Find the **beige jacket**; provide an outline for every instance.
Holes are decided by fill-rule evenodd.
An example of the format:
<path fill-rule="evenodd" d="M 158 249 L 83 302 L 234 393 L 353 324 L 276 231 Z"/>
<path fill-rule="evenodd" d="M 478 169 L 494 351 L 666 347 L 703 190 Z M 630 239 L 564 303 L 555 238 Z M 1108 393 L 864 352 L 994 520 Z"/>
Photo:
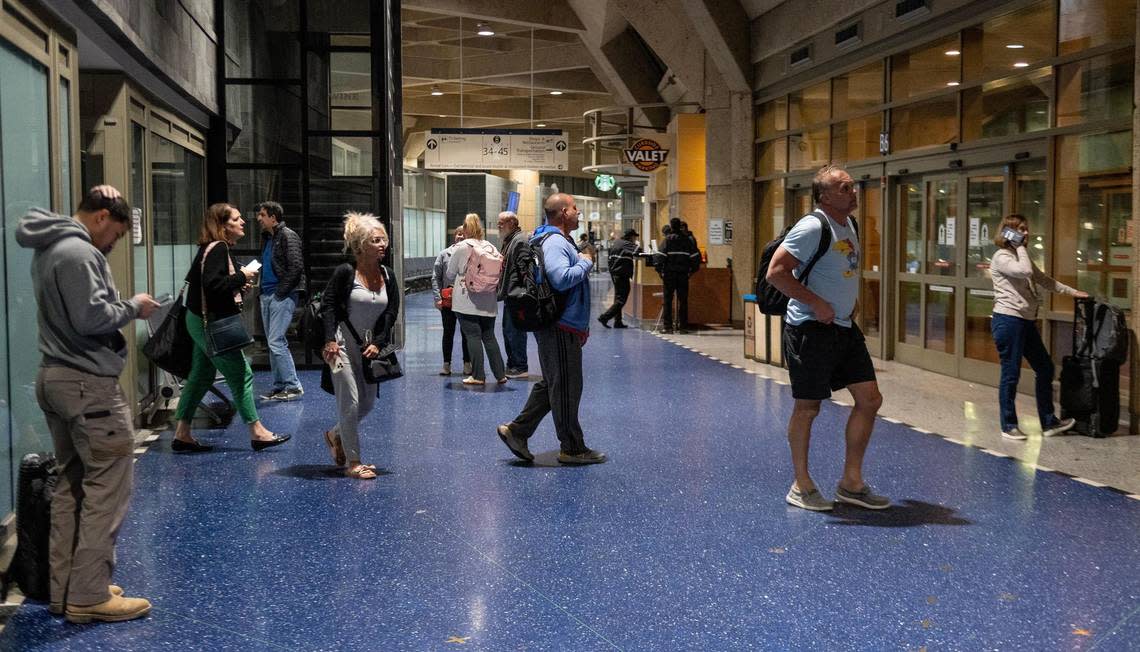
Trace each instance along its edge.
<path fill-rule="evenodd" d="M 991 260 L 990 269 L 995 294 L 993 312 L 1022 318 L 1028 320 L 1035 320 L 1041 300 L 1035 286 L 1040 286 L 1053 292 L 1075 296 L 1077 290 L 1059 282 L 1040 271 L 1032 262 L 1025 247 L 1021 246 L 1014 252 L 1006 248 L 997 249 Z"/>

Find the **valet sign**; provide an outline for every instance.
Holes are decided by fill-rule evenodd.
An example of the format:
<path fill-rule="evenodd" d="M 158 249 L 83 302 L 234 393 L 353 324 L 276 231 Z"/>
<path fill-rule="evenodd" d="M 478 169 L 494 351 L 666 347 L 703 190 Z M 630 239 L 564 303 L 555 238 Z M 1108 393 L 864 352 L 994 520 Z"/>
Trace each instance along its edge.
<path fill-rule="evenodd" d="M 655 170 L 665 163 L 669 150 L 663 149 L 657 141 L 648 138 L 636 141 L 631 148 L 623 150 L 627 160 L 641 171 L 649 172 Z"/>

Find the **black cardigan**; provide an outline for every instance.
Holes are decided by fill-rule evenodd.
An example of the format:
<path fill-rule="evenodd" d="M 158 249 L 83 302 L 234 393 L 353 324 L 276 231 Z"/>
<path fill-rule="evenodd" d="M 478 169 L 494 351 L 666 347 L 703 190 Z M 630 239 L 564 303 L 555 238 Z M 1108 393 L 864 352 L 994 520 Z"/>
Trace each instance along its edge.
<path fill-rule="evenodd" d="M 344 263 L 336 268 L 322 296 L 320 312 L 323 326 L 325 342 L 335 341 L 337 325 L 348 320 L 348 303 L 356 272 L 354 263 Z M 383 276 L 388 299 L 387 307 L 377 320 L 373 330 L 373 340 L 363 345 L 373 344 L 382 349 L 390 342 L 393 327 L 398 316 L 401 296 L 398 285 L 391 270 L 381 264 L 380 268 Z"/>
<path fill-rule="evenodd" d="M 202 288 L 204 282 L 205 290 L 205 300 L 209 319 L 216 319 L 238 314 L 241 310 L 234 300 L 234 292 L 240 292 L 247 279 L 234 262 L 234 274 L 229 274 L 229 262 L 232 262 L 229 247 L 225 242 L 220 242 L 211 251 L 205 262 L 204 277 L 202 267 L 202 255 L 208 245 L 200 245 L 187 277 L 189 284 L 187 289 L 186 306 L 195 315 L 202 316 Z"/>

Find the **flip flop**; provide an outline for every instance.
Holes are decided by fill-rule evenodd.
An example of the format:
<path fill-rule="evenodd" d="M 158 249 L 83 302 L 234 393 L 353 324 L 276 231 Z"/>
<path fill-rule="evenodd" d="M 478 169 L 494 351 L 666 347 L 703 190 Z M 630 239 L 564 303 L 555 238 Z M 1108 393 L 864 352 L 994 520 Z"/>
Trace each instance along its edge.
<path fill-rule="evenodd" d="M 324 433 L 324 438 L 329 450 L 335 465 L 342 468 L 346 463 L 346 457 L 340 441 L 331 430 Z"/>

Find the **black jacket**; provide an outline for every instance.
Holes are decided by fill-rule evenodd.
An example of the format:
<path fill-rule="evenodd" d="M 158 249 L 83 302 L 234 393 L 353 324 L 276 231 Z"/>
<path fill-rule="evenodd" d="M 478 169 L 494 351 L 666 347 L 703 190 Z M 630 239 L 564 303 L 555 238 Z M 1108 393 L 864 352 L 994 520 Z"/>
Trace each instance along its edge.
<path fill-rule="evenodd" d="M 506 297 L 508 280 L 510 275 L 506 271 L 510 269 L 509 262 L 513 254 L 518 247 L 526 243 L 529 239 L 529 235 L 525 232 L 519 229 L 506 237 L 501 243 L 500 251 L 504 260 L 503 272 L 500 276 L 497 291 L 497 301 L 504 301 Z"/>
<path fill-rule="evenodd" d="M 203 284 L 205 291 L 205 301 L 209 320 L 217 319 L 240 313 L 241 308 L 234 300 L 234 292 L 240 292 L 247 279 L 234 262 L 234 274 L 229 273 L 229 263 L 233 262 L 228 245 L 224 242 L 219 242 L 211 251 L 205 262 L 205 269 L 203 274 L 202 256 L 208 245 L 200 245 L 187 276 L 188 284 L 186 300 L 187 308 L 196 315 L 202 316 Z"/>
<path fill-rule="evenodd" d="M 355 263 L 344 263 L 335 269 L 322 295 L 320 312 L 326 341 L 336 341 L 336 329 L 339 324 L 348 320 L 348 303 L 356 272 Z M 391 270 L 381 264 L 388 300 L 388 306 L 378 319 L 373 329 L 373 339 L 363 345 L 373 344 L 382 349 L 390 342 L 394 325 L 399 314 L 401 295 L 398 284 Z M 321 388 L 329 394 L 334 394 L 331 372 L 328 364 L 322 365 Z M 345 336 L 351 338 L 352 334 L 346 331 Z"/>
<path fill-rule="evenodd" d="M 634 260 L 640 252 L 640 248 L 632 241 L 623 239 L 616 241 L 619 243 L 617 247 L 610 250 L 608 266 L 611 274 L 616 277 L 631 278 L 634 274 Z"/>
<path fill-rule="evenodd" d="M 281 221 L 272 236 L 272 251 L 271 258 L 272 270 L 277 279 L 277 285 L 273 295 L 279 300 L 283 299 L 290 295 L 294 290 L 305 290 L 306 279 L 304 273 L 304 264 L 302 242 L 298 235 Z"/>
<path fill-rule="evenodd" d="M 666 237 L 661 252 L 665 254 L 664 267 L 663 273 L 676 274 L 691 274 L 698 270 L 700 265 L 700 253 L 693 240 L 686 235 L 674 233 Z"/>

